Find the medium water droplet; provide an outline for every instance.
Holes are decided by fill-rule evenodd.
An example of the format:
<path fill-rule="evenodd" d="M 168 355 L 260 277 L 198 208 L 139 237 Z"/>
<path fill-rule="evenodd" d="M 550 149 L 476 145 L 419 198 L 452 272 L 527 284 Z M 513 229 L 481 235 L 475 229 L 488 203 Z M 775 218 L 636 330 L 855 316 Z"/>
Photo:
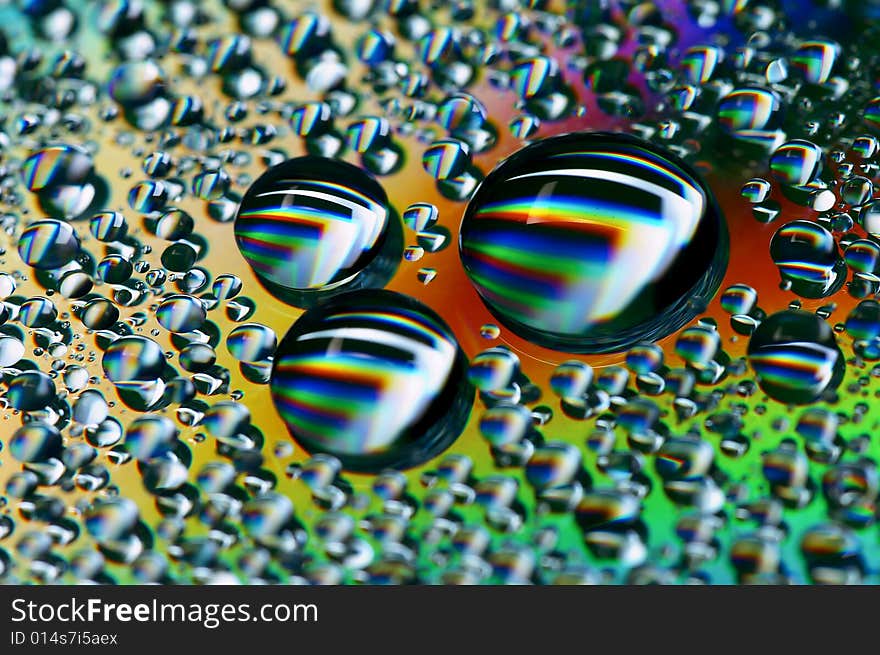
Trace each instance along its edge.
<path fill-rule="evenodd" d="M 831 327 L 816 315 L 802 310 L 787 310 L 772 315 L 763 321 L 751 337 L 748 348 L 748 358 L 757 375 L 760 386 L 767 395 L 781 402 L 799 404 L 813 402 L 828 390 L 834 390 L 841 382 L 845 368 L 844 358 L 838 347 Z"/>
<path fill-rule="evenodd" d="M 270 382 L 275 405 L 294 437 L 307 451 L 333 454 L 349 469 L 376 471 L 386 467 L 407 468 L 423 462 L 445 449 L 459 434 L 470 411 L 474 389 L 465 381 L 466 361 L 448 327 L 433 312 L 410 298 L 392 292 L 360 291 L 342 295 L 306 312 L 293 326 L 278 348 Z"/>
<path fill-rule="evenodd" d="M 253 184 L 243 198 L 235 221 L 235 237 L 241 253 L 263 281 L 284 291 L 310 292 L 337 289 L 364 273 L 363 285 L 380 282 L 369 278 L 374 264 L 388 241 L 391 218 L 387 198 L 380 185 L 361 169 L 341 161 L 315 157 L 291 159 L 270 169 Z"/>

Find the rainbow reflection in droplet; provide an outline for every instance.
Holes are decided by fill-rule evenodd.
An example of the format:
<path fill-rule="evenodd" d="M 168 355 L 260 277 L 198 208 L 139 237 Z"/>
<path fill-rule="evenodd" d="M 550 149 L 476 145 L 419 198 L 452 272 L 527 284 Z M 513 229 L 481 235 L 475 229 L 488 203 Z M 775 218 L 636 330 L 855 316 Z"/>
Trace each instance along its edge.
<path fill-rule="evenodd" d="M 727 231 L 709 192 L 683 164 L 651 144 L 632 137 L 603 133 L 575 133 L 540 141 L 514 154 L 488 177 L 470 203 L 461 225 L 460 252 L 466 271 L 488 307 L 511 330 L 540 345 L 573 352 L 604 352 L 624 349 L 635 342 L 663 337 L 690 320 L 716 291 L 727 262 Z"/>
<path fill-rule="evenodd" d="M 379 251 L 389 223 L 389 211 L 385 194 L 381 187 L 361 169 L 340 161 L 316 157 L 303 157 L 289 160 L 270 169 L 253 184 L 242 201 L 235 224 L 235 237 L 241 253 L 257 274 L 264 280 L 289 290 L 319 290 L 336 287 L 350 281 L 367 267 Z"/>
<path fill-rule="evenodd" d="M 294 438 L 309 452 L 327 453 L 339 458 L 347 469 L 375 471 L 388 467 L 407 468 L 424 462 L 448 447 L 461 431 L 470 412 L 474 391 L 465 378 L 467 363 L 451 331 L 436 314 L 413 299 L 388 291 L 358 291 L 344 294 L 302 314 L 277 349 L 270 385 L 274 403 Z"/>
<path fill-rule="evenodd" d="M 844 358 L 837 345 L 831 327 L 816 315 L 800 310 L 787 310 L 775 314 L 764 320 L 752 336 L 748 348 L 748 359 L 756 374 L 760 385 L 767 395 L 781 402 L 799 404 L 813 402 L 839 385 L 844 373 L 845 365 Z"/>

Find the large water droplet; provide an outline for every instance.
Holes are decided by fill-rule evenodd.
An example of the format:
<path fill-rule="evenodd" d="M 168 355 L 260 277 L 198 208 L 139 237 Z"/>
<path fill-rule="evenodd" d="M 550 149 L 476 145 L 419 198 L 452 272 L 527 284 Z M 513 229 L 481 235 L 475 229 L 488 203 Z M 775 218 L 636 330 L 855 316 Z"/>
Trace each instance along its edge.
<path fill-rule="evenodd" d="M 691 320 L 717 289 L 728 259 L 728 232 L 712 196 L 686 164 L 650 144 L 633 137 L 604 133 L 576 133 L 544 140 L 520 150 L 492 172 L 470 202 L 461 225 L 460 250 L 465 269 L 490 310 L 511 330 L 540 345 L 572 352 L 602 352 L 622 350 L 638 341 L 660 339 Z"/>

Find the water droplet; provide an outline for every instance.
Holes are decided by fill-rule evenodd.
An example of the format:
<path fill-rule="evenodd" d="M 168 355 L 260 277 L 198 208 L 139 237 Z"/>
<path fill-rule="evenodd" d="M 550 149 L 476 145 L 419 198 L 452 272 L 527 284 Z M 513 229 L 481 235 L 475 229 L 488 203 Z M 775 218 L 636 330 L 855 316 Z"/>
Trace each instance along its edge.
<path fill-rule="evenodd" d="M 50 219 L 33 222 L 22 232 L 18 245 L 18 252 L 24 262 L 30 266 L 38 269 L 49 270 L 60 268 L 71 262 L 79 252 L 80 246 L 79 238 L 71 225 L 65 222 Z"/>
<path fill-rule="evenodd" d="M 506 402 L 502 402 L 483 413 L 480 419 L 479 426 L 480 431 L 484 438 L 493 446 L 503 446 L 519 442 L 526 435 L 532 424 L 531 412 L 524 406 Z"/>
<path fill-rule="evenodd" d="M 720 336 L 717 330 L 708 327 L 696 326 L 683 330 L 676 341 L 675 351 L 682 359 L 695 368 L 702 369 L 710 367 L 720 347 Z"/>
<path fill-rule="evenodd" d="M 505 348 L 499 347 L 486 350 L 473 357 L 468 372 L 468 380 L 479 390 L 489 392 L 500 391 L 509 387 L 513 382 L 515 377 L 519 370 L 520 362 L 516 354 Z"/>
<path fill-rule="evenodd" d="M 810 40 L 800 44 L 790 59 L 791 67 L 799 73 L 807 83 L 819 85 L 828 81 L 841 50 L 840 44 L 825 40 Z"/>
<path fill-rule="evenodd" d="M 554 393 L 564 399 L 574 399 L 582 397 L 586 394 L 593 379 L 593 369 L 589 365 L 576 360 L 569 360 L 556 367 L 550 379 L 550 386 Z"/>
<path fill-rule="evenodd" d="M 220 274 L 215 280 L 212 286 L 212 290 L 215 297 L 220 301 L 231 299 L 237 296 L 240 292 L 242 288 L 242 282 L 237 276 L 230 274 Z"/>
<path fill-rule="evenodd" d="M 681 163 L 639 139 L 601 133 L 581 133 L 547 139 L 520 150 L 490 174 L 468 206 L 461 228 L 460 249 L 466 271 L 487 305 L 509 329 L 543 346 L 576 352 L 619 351 L 634 343 L 667 335 L 694 317 L 694 296 L 709 298 L 717 288 L 727 263 L 727 232 L 709 191 Z"/>
<path fill-rule="evenodd" d="M 818 224 L 803 220 L 789 222 L 774 234 L 770 247 L 770 254 L 778 268 L 783 279 L 791 283 L 791 290 L 805 298 L 822 298 L 832 294 L 841 288 L 846 279 L 846 264 L 839 254 L 836 242 L 832 234 Z"/>
<path fill-rule="evenodd" d="M 869 235 L 876 238 L 880 238 L 880 200 L 865 203 L 859 208 L 858 221 Z"/>
<path fill-rule="evenodd" d="M 768 197 L 771 190 L 771 186 L 769 182 L 763 179 L 757 178 L 753 178 L 744 184 L 741 190 L 741 195 L 746 198 L 751 202 L 756 204 L 764 202 Z"/>
<path fill-rule="evenodd" d="M 139 518 L 139 513 L 137 505 L 132 499 L 121 497 L 112 497 L 101 499 L 89 507 L 84 514 L 84 523 L 87 531 L 100 543 L 117 541 L 121 539 L 134 528 Z"/>
<path fill-rule="evenodd" d="M 14 337 L 5 335 L 0 335 L 0 368 L 10 367 L 19 362 L 24 355 L 25 351 L 25 346 L 20 340 Z"/>
<path fill-rule="evenodd" d="M 116 305 L 111 301 L 105 298 L 96 298 L 87 302 L 85 306 L 81 309 L 78 315 L 83 324 L 90 329 L 96 330 L 109 328 L 119 320 L 120 312 Z"/>
<path fill-rule="evenodd" d="M 741 142 L 752 144 L 769 150 L 778 145 L 783 136 L 778 130 L 780 125 L 783 103 L 776 92 L 756 87 L 738 89 L 725 96 L 719 103 L 717 113 L 719 126 L 726 132 Z"/>
<path fill-rule="evenodd" d="M 880 262 L 880 247 L 875 242 L 866 240 L 855 240 L 847 246 L 844 254 L 844 258 L 847 264 L 853 271 L 863 273 L 873 273 Z"/>
<path fill-rule="evenodd" d="M 680 65 L 685 73 L 685 78 L 690 84 L 699 85 L 708 82 L 712 77 L 718 65 L 724 58 L 724 52 L 722 48 L 715 46 L 702 45 L 689 48 L 684 54 L 681 59 Z"/>
<path fill-rule="evenodd" d="M 287 497 L 277 493 L 271 492 L 259 496 L 247 502 L 242 509 L 242 524 L 253 539 L 265 539 L 278 533 L 281 529 L 293 516 L 294 509 L 292 501 Z"/>
<path fill-rule="evenodd" d="M 380 255 L 389 233 L 390 213 L 387 199 L 381 186 L 360 169 L 340 161 L 314 157 L 304 157 L 287 161 L 270 169 L 252 185 L 242 200 L 235 223 L 235 237 L 242 254 L 261 279 L 284 290 L 303 291 L 331 290 L 351 282 L 364 273 L 363 285 L 370 285 L 370 264 L 383 259 Z"/>
<path fill-rule="evenodd" d="M 346 294 L 310 310 L 300 317 L 279 346 L 271 379 L 271 390 L 275 405 L 294 437 L 307 451 L 332 454 L 351 470 L 379 470 L 387 467 L 406 468 L 425 461 L 445 449 L 458 436 L 469 413 L 474 391 L 465 380 L 466 362 L 452 333 L 437 315 L 414 300 L 391 292 L 363 291 Z"/>
<path fill-rule="evenodd" d="M 249 323 L 238 326 L 231 331 L 227 337 L 226 344 L 229 351 L 237 360 L 250 363 L 264 361 L 271 357 L 276 350 L 277 338 L 273 330 L 263 325 L 254 323 Z"/>
<path fill-rule="evenodd" d="M 445 180 L 458 177 L 465 172 L 471 161 L 470 148 L 464 142 L 452 139 L 446 139 L 433 142 L 425 151 L 422 158 L 423 168 L 433 177 L 438 180 Z"/>
<path fill-rule="evenodd" d="M 580 450 L 571 444 L 558 442 L 548 444 L 536 449 L 526 464 L 525 471 L 526 478 L 530 485 L 539 490 L 544 490 L 569 484 L 575 479 L 581 467 L 581 457 Z"/>
<path fill-rule="evenodd" d="M 162 216 L 156 221 L 154 231 L 157 237 L 170 241 L 176 241 L 187 237 L 192 233 L 194 226 L 194 219 L 186 212 L 177 208 L 169 208 L 163 212 Z"/>
<path fill-rule="evenodd" d="M 131 455 L 141 461 L 148 461 L 167 453 L 173 446 L 177 438 L 178 431 L 172 420 L 165 416 L 154 414 L 148 414 L 139 417 L 132 422 L 126 430 L 124 446 Z"/>
<path fill-rule="evenodd" d="M 192 332 L 201 328 L 206 319 L 206 310 L 204 304 L 194 297 L 180 294 L 167 297 L 160 304 L 156 312 L 157 319 L 161 325 L 171 332 L 182 333 Z"/>
<path fill-rule="evenodd" d="M 124 336 L 111 343 L 107 348 L 102 359 L 102 366 L 107 378 L 115 384 L 122 384 L 134 382 L 151 382 L 161 377 L 164 368 L 166 364 L 162 350 L 156 342 L 146 337 L 138 336 Z"/>
<path fill-rule="evenodd" d="M 51 217 L 69 219 L 81 216 L 96 200 L 101 192 L 99 179 L 94 175 L 91 155 L 82 147 L 70 145 L 61 145 L 44 148 L 31 155 L 23 164 L 22 171 L 27 188 L 36 194 L 42 209 Z"/>
<path fill-rule="evenodd" d="M 110 96 L 117 102 L 127 108 L 147 104 L 165 92 L 167 84 L 164 73 L 155 61 L 149 60 L 137 62 L 127 62 L 117 67 L 111 75 L 108 85 Z"/>
<path fill-rule="evenodd" d="M 775 178 L 783 184 L 793 186 L 804 186 L 815 180 L 821 174 L 824 154 L 821 148 L 811 142 L 803 140 L 794 140 L 786 143 L 775 150 L 770 160 L 770 169 Z"/>
<path fill-rule="evenodd" d="M 406 208 L 403 214 L 403 220 L 405 225 L 411 230 L 415 232 L 424 232 L 433 226 L 438 220 L 439 212 L 437 208 L 429 203 L 415 203 Z"/>
<path fill-rule="evenodd" d="M 81 393 L 74 403 L 72 410 L 72 417 L 74 421 L 86 426 L 96 426 L 100 424 L 108 417 L 109 409 L 107 402 L 99 390 L 91 389 L 87 389 Z"/>
<path fill-rule="evenodd" d="M 748 314 L 753 310 L 757 302 L 758 294 L 752 287 L 744 284 L 735 284 L 724 291 L 720 300 L 721 307 L 730 314 Z"/>
<path fill-rule="evenodd" d="M 124 216 L 118 212 L 108 211 L 96 214 L 90 220 L 90 230 L 93 236 L 97 239 L 104 242 L 110 242 L 117 241 L 125 235 L 126 231 L 126 222 Z"/>
<path fill-rule="evenodd" d="M 846 320 L 845 327 L 847 332 L 853 339 L 860 340 L 866 340 L 873 339 L 880 336 L 880 304 L 875 300 L 863 300 L 852 310 Z"/>
<path fill-rule="evenodd" d="M 20 427 L 15 431 L 9 442 L 10 453 L 16 460 L 27 463 L 42 462 L 61 453 L 63 444 L 61 436 L 57 429 L 50 425 L 40 422 L 31 422 Z"/>
<path fill-rule="evenodd" d="M 781 402 L 799 404 L 813 402 L 822 396 L 826 391 L 833 390 L 840 384 L 845 368 L 844 358 L 837 345 L 833 331 L 827 323 L 815 315 L 801 310 L 787 310 L 772 315 L 762 322 L 751 337 L 748 348 L 749 361 L 756 373 L 762 390 L 769 396 Z"/>
<path fill-rule="evenodd" d="M 866 203 L 872 198 L 874 190 L 873 184 L 870 179 L 859 176 L 854 176 L 844 182 L 841 188 L 840 192 L 842 200 L 853 207 L 857 207 Z"/>
<path fill-rule="evenodd" d="M 658 369 L 663 365 L 664 359 L 664 354 L 662 348 L 655 344 L 641 344 L 631 348 L 627 353 L 625 361 L 628 368 L 633 372 L 637 374 L 645 374 L 650 373 Z"/>
<path fill-rule="evenodd" d="M 597 489 L 585 493 L 575 511 L 575 517 L 582 530 L 587 531 L 606 529 L 622 526 L 632 523 L 640 516 L 640 505 L 638 500 L 635 496 L 608 489 Z"/>
<path fill-rule="evenodd" d="M 40 371 L 25 371 L 14 376 L 9 382 L 6 396 L 13 408 L 24 411 L 36 411 L 44 408 L 54 399 L 56 391 L 54 381 L 47 374 Z"/>
<path fill-rule="evenodd" d="M 230 180 L 228 174 L 221 170 L 210 170 L 199 173 L 193 178 L 192 189 L 194 195 L 199 198 L 205 200 L 215 200 L 221 198 L 229 190 Z"/>

